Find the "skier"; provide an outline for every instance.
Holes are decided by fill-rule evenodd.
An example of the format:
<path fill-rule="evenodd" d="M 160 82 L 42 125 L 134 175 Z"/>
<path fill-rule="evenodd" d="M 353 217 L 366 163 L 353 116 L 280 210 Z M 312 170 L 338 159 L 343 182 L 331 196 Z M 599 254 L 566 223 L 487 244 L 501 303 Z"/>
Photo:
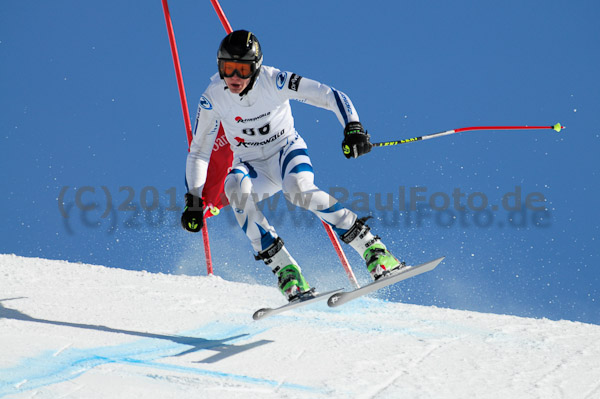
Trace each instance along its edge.
<path fill-rule="evenodd" d="M 185 207 L 181 217 L 182 228 L 197 233 L 203 226 L 204 205 L 201 196 L 207 174 L 208 164 L 220 123 L 223 127 L 234 156 L 232 167 L 225 180 L 224 190 L 240 226 L 251 242 L 253 249 L 257 252 L 256 259 L 264 261 L 278 278 L 279 289 L 290 302 L 310 289 L 297 261 L 290 255 L 283 242 L 257 206 L 257 202 L 282 190 L 287 200 L 311 211 L 332 227 L 342 240 L 353 248 L 365 259 L 368 270 L 373 278 L 377 279 L 385 273 L 403 266 L 387 249 L 378 236 L 373 235 L 365 222 L 367 218 L 359 218 L 314 184 L 314 173 L 304 140 L 295 129 L 289 101 L 291 99 L 333 111 L 344 127 L 342 149 L 346 158 L 357 157 L 369 152 L 372 147 L 367 133 L 360 122 L 355 108 L 347 95 L 324 84 L 262 64 L 263 56 L 260 45 L 255 35 L 245 30 L 237 30 L 223 38 L 217 53 L 218 73 L 212 76 L 209 86 L 200 98 L 194 130 L 194 135 L 186 165 L 186 181 L 188 192 L 185 196 Z"/>

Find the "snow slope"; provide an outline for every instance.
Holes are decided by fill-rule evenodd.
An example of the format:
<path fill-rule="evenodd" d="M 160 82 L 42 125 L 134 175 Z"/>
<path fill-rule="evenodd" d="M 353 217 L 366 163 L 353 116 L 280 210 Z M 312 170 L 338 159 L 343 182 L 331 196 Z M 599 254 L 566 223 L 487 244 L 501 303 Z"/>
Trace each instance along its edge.
<path fill-rule="evenodd" d="M 258 322 L 251 320 L 251 313 L 260 307 L 282 303 L 283 299 L 274 288 L 229 282 L 216 277 L 192 277 L 156 274 L 0 254 L 0 397 L 40 398 L 372 398 L 600 398 L 600 326 L 566 321 L 540 320 L 383 302 L 375 299 L 358 300 L 334 310 L 323 303 Z"/>

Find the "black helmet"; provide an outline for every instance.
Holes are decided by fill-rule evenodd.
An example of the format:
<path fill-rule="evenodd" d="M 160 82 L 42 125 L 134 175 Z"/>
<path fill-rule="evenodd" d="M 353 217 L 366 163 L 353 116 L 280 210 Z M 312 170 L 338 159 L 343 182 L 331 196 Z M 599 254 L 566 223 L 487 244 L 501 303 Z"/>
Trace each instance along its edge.
<path fill-rule="evenodd" d="M 250 74 L 243 77 L 239 70 L 237 75 L 243 78 L 253 77 L 254 78 L 259 74 L 262 63 L 263 57 L 259 41 L 253 33 L 245 30 L 239 30 L 231 33 L 226 36 L 221 43 L 217 54 L 217 58 L 220 76 L 222 79 L 227 76 L 224 69 L 224 61 L 234 61 L 249 64 L 251 69 Z M 228 75 L 233 76 L 233 73 Z"/>

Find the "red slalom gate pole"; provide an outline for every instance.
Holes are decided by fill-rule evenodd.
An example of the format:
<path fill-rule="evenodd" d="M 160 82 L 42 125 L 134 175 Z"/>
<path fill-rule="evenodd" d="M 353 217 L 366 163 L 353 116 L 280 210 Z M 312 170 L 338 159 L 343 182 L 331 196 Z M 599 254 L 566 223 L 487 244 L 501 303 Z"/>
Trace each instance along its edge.
<path fill-rule="evenodd" d="M 359 285 L 354 274 L 345 254 L 340 244 L 338 239 L 333 230 L 327 223 L 323 222 L 323 225 L 342 264 L 351 283 L 355 288 L 359 288 Z M 219 0 L 211 0 L 211 3 L 221 22 L 227 34 L 231 33 L 233 30 L 222 9 L 218 1 Z"/>
<path fill-rule="evenodd" d="M 170 45 L 176 76 L 180 99 L 187 136 L 188 150 L 192 140 L 192 131 L 187 102 L 183 80 L 176 43 L 167 0 L 162 0 L 163 9 Z"/>
<path fill-rule="evenodd" d="M 360 288 L 360 287 L 351 267 L 343 250 L 340 244 L 338 239 L 330 225 L 329 225 L 323 221 L 323 225 L 341 262 L 352 285 L 356 289 Z"/>
<path fill-rule="evenodd" d="M 191 124 L 185 91 L 178 53 L 172 23 L 168 6 L 167 0 L 162 0 L 163 9 L 170 45 L 177 81 L 187 138 L 188 152 L 193 138 Z M 207 275 L 212 275 L 213 273 L 212 259 L 208 232 L 206 222 L 205 222 L 202 231 L 205 254 L 207 270 Z"/>
<path fill-rule="evenodd" d="M 230 34 L 233 30 L 222 9 L 218 1 L 219 0 L 211 0 L 211 3 L 221 22 L 227 34 Z"/>
<path fill-rule="evenodd" d="M 205 219 L 204 224 L 202 230 L 203 240 L 207 269 L 207 274 L 209 275 L 213 275 L 212 254 L 211 256 L 210 243 L 209 236 L 207 228 L 207 222 Z"/>

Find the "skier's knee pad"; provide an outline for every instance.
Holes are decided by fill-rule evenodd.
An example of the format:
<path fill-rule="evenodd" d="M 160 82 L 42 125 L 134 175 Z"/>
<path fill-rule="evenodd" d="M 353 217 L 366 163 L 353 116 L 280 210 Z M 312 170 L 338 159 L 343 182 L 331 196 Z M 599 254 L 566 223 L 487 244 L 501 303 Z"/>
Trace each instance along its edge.
<path fill-rule="evenodd" d="M 234 200 L 238 199 L 243 195 L 249 196 L 252 191 L 252 183 L 248 171 L 243 167 L 236 167 L 228 174 L 225 180 L 224 185 L 224 191 L 227 198 L 231 203 Z"/>
<path fill-rule="evenodd" d="M 318 187 L 314 183 L 314 174 L 309 172 L 305 172 L 301 173 L 296 173 L 288 175 L 284 180 L 282 186 L 284 194 L 289 195 L 293 195 L 312 192 L 318 190 Z"/>

